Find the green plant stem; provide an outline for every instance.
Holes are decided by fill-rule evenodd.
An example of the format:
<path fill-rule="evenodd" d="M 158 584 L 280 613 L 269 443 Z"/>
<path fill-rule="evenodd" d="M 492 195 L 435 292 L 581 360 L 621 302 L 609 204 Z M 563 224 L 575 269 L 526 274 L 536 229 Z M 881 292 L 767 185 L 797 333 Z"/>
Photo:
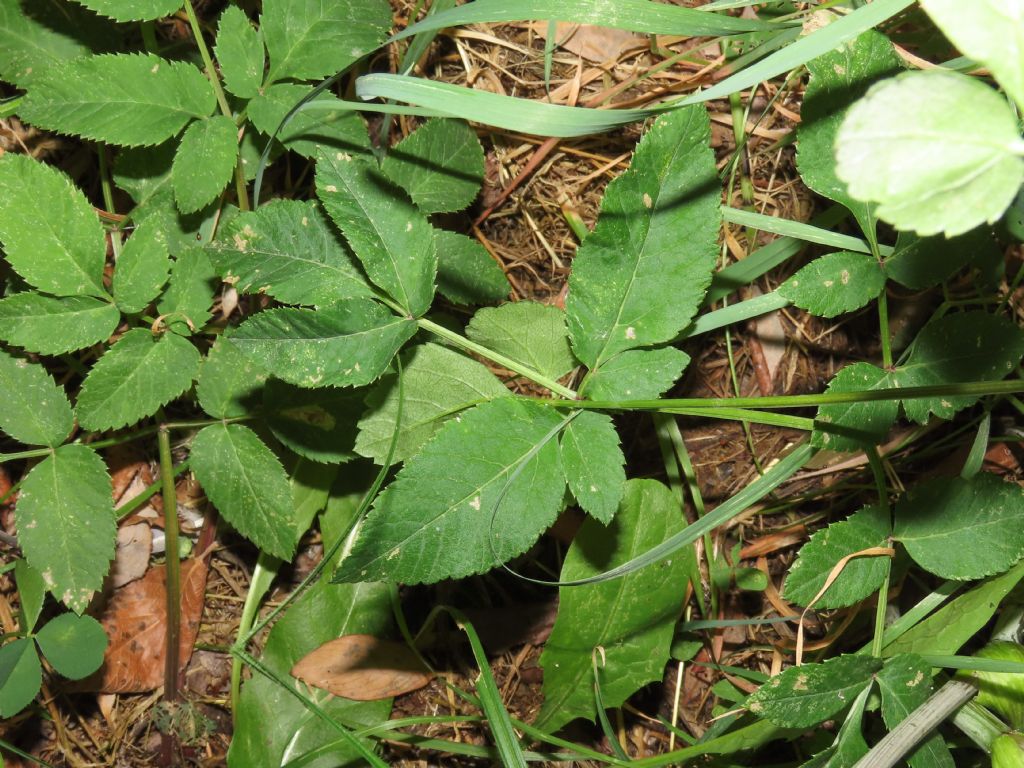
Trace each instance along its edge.
<path fill-rule="evenodd" d="M 238 638 L 245 637 L 251 629 L 259 610 L 260 603 L 268 591 L 281 565 L 281 559 L 260 551 L 243 606 L 237 634 Z M 242 660 L 236 656 L 232 660 L 230 687 L 233 718 L 239 710 L 242 666 Z"/>
<path fill-rule="evenodd" d="M 880 658 L 882 654 L 886 612 L 891 572 L 891 558 L 885 557 L 885 573 L 882 584 L 878 592 L 873 637 L 871 647 L 871 655 Z M 891 526 L 892 520 L 892 515 L 889 503 L 885 471 L 882 461 L 876 446 L 865 446 L 865 451 L 874 479 L 879 499 L 879 504 L 885 512 L 887 521 Z"/>
<path fill-rule="evenodd" d="M 887 292 L 884 285 L 877 299 L 880 331 L 883 369 L 890 370 L 893 365 L 890 328 L 889 323 L 887 301 Z"/>
<path fill-rule="evenodd" d="M 180 562 L 178 556 L 178 529 L 177 502 L 172 461 L 169 430 L 162 425 L 158 432 L 158 441 L 164 515 L 164 526 L 166 541 L 166 645 L 164 687 L 164 699 L 169 703 L 176 703 L 178 696 L 179 641 L 180 633 Z"/>

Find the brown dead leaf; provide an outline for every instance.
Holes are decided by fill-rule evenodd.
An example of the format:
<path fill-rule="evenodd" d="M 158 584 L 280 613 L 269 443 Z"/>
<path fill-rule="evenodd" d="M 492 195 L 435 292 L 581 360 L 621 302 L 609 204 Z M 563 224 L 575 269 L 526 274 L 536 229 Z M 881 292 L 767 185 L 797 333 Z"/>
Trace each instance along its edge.
<path fill-rule="evenodd" d="M 298 661 L 291 671 L 292 675 L 312 686 L 326 690 L 335 695 L 362 701 L 380 700 L 423 688 L 434 676 L 425 670 L 415 654 L 403 643 L 379 639 L 373 636 L 356 634 L 346 636 L 327 642 Z"/>
<path fill-rule="evenodd" d="M 590 25 L 585 25 L 568 22 L 556 22 L 556 45 L 593 62 L 600 63 L 617 60 L 627 50 L 645 47 L 649 44 L 645 37 L 623 30 Z M 548 22 L 534 22 L 532 28 L 542 39 L 546 39 L 548 28 Z"/>
<path fill-rule="evenodd" d="M 141 522 L 130 525 L 122 525 L 118 530 L 116 555 L 108 577 L 110 589 L 117 589 L 144 576 L 149 566 L 149 560 L 152 550 L 152 530 L 147 523 Z"/>

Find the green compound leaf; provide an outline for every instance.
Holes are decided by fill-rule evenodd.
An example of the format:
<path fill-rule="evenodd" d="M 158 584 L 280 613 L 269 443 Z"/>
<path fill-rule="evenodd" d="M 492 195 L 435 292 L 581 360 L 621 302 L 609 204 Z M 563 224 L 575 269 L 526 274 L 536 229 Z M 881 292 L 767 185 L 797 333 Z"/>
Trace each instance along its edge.
<path fill-rule="evenodd" d="M 805 664 L 789 668 L 763 685 L 747 699 L 747 708 L 753 713 L 777 725 L 793 728 L 808 728 L 816 725 L 838 713 L 848 706 L 881 666 L 881 661 L 870 656 L 846 655 L 818 663 Z"/>
<path fill-rule="evenodd" d="M 303 532 L 298 530 L 293 510 L 291 488 L 284 470 L 277 458 L 252 430 L 240 424 L 217 424 L 205 427 L 196 435 L 191 448 L 192 469 L 206 494 L 223 517 L 240 533 L 265 552 L 287 561 L 293 556 L 298 539 Z"/>
<path fill-rule="evenodd" d="M 205 119 L 194 121 L 186 130 L 174 159 L 172 170 L 172 183 L 178 208 L 184 213 L 196 212 L 217 198 L 231 179 L 238 155 L 238 130 L 233 120 L 223 115 L 216 115 Z"/>
<path fill-rule="evenodd" d="M 362 299 L 353 299 L 341 304 L 318 310 L 285 308 L 261 312 L 242 324 L 232 338 L 237 347 L 267 370 L 287 382 L 303 387 L 334 386 L 360 386 L 371 383 L 381 375 L 399 349 L 416 331 L 416 322 L 392 314 L 378 303 Z"/>
<path fill-rule="evenodd" d="M 405 460 L 416 453 L 442 426 L 445 420 L 470 407 L 491 399 L 510 396 L 510 392 L 484 365 L 460 353 L 443 346 L 427 343 L 416 347 L 403 355 L 403 383 L 404 395 L 402 418 L 393 459 L 397 463 Z M 388 375 L 381 380 L 367 398 L 367 411 L 358 424 L 359 434 L 355 444 L 356 452 L 381 464 L 386 460 L 394 432 L 398 408 L 398 389 L 396 375 Z"/>
<path fill-rule="evenodd" d="M 207 251 L 218 273 L 241 293 L 266 293 L 286 304 L 326 305 L 348 298 L 372 296 L 372 291 L 348 250 L 340 241 L 316 203 L 281 200 L 264 205 L 254 212 L 244 212 L 235 217 Z"/>
<path fill-rule="evenodd" d="M 306 157 L 314 158 L 321 149 L 339 151 L 357 155 L 370 155 L 371 148 L 365 124 L 359 115 L 332 94 L 325 92 L 314 98 L 310 106 L 295 113 L 275 138 L 286 148 Z M 251 101 L 248 107 L 249 120 L 259 131 L 269 137 L 274 134 L 293 107 L 309 95 L 313 87 L 291 83 L 279 83 L 271 86 Z"/>
<path fill-rule="evenodd" d="M 682 351 L 672 347 L 666 347 L 658 349 L 626 351 L 611 358 L 598 369 L 587 375 L 580 393 L 588 399 L 606 401 L 640 399 L 656 399 L 669 390 L 689 363 L 690 357 Z"/>
<path fill-rule="evenodd" d="M 172 265 L 169 285 L 156 307 L 159 315 L 164 318 L 168 329 L 182 336 L 189 336 L 203 326 L 209 318 L 216 287 L 219 283 L 209 257 L 203 248 L 193 247 L 181 253 Z"/>
<path fill-rule="evenodd" d="M 820 406 L 811 438 L 811 446 L 836 451 L 861 451 L 864 444 L 876 444 L 882 441 L 896 420 L 899 409 L 899 401 L 896 399 Z M 843 368 L 834 376 L 825 392 L 834 393 L 871 391 L 895 386 L 889 374 L 884 370 L 865 362 L 858 362 Z"/>
<path fill-rule="evenodd" d="M 816 532 L 802 548 L 786 579 L 784 593 L 786 599 L 802 606 L 808 606 L 824 585 L 833 568 L 846 556 L 870 548 L 887 546 L 891 528 L 886 512 L 880 506 L 867 506 L 845 520 L 830 524 L 827 529 Z M 881 556 L 866 556 L 851 559 L 830 587 L 814 605 L 819 608 L 830 609 L 847 607 L 865 599 L 879 589 L 888 571 L 886 558 Z"/>
<path fill-rule="evenodd" d="M 37 633 L 36 640 L 44 656 L 59 674 L 71 680 L 83 679 L 97 670 L 102 664 L 108 641 L 106 633 L 98 621 L 90 616 L 80 616 L 73 613 L 64 613 L 51 620 Z"/>
<path fill-rule="evenodd" d="M 0 648 L 0 717 L 7 718 L 14 716 L 30 704 L 40 689 L 42 681 L 41 667 L 34 642 L 31 638 L 20 638 L 12 641 Z"/>
<path fill-rule="evenodd" d="M 368 515 L 351 552 L 336 572 L 333 580 L 346 582 L 384 580 L 411 583 L 427 583 L 484 572 L 526 551 L 559 514 L 565 486 L 555 436 L 563 418 L 544 406 L 509 398 L 497 398 L 449 420 L 419 454 L 409 459 Z"/>
<path fill-rule="evenodd" d="M 624 467 L 625 459 L 620 446 L 619 438 L 611 418 L 604 414 L 584 411 L 575 417 L 564 430 L 560 443 L 560 456 L 568 485 L 581 508 L 601 522 L 607 525 L 612 519 L 619 507 L 626 478 Z"/>
<path fill-rule="evenodd" d="M 899 229 L 911 229 L 922 235 L 944 233 L 951 237 L 1000 218 L 1024 181 L 1024 158 L 1019 156 L 1021 138 L 1015 117 L 1002 96 L 991 88 L 970 77 L 941 69 L 924 72 L 910 72 L 875 85 L 848 113 L 836 139 L 837 172 L 855 198 L 878 203 L 878 215 Z"/>
<path fill-rule="evenodd" d="M 80 613 L 87 607 L 94 592 L 100 588 L 115 552 L 116 520 L 112 504 L 111 483 L 103 460 L 91 449 L 83 445 L 72 444 L 59 447 L 52 454 L 30 470 L 23 483 L 16 507 L 16 519 L 20 544 L 30 565 L 40 572 L 48 590 L 75 612 Z"/>
<path fill-rule="evenodd" d="M 797 306 L 815 315 L 828 318 L 863 307 L 878 296 L 886 283 L 886 276 L 877 260 L 868 254 L 840 251 L 819 257 L 801 269 L 777 289 L 779 294 Z"/>
<path fill-rule="evenodd" d="M 262 391 L 268 375 L 237 348 L 230 337 L 221 335 L 203 361 L 199 372 L 196 387 L 196 395 L 203 410 L 212 417 L 225 419 L 248 415 L 258 410 L 262 400 Z"/>
<path fill-rule="evenodd" d="M 806 185 L 819 194 L 842 204 L 854 213 L 862 230 L 871 238 L 875 230 L 875 217 L 872 205 L 851 198 L 845 183 L 836 176 L 835 144 L 837 133 L 850 105 L 857 101 L 875 81 L 896 73 L 902 69 L 902 62 L 888 38 L 872 29 L 832 51 L 807 62 L 810 77 L 801 111 L 801 122 L 798 133 L 798 169 Z"/>
<path fill-rule="evenodd" d="M 318 463 L 335 464 L 346 462 L 356 457 L 354 448 L 357 432 L 357 420 L 362 409 L 362 402 L 366 393 L 361 390 L 330 388 L 303 389 L 272 378 L 264 391 L 264 408 L 266 420 L 275 437 L 297 454 Z"/>
<path fill-rule="evenodd" d="M 77 0 L 82 4 L 96 12 L 122 22 L 133 21 L 141 21 L 157 19 L 173 14 L 181 8 L 183 0 Z"/>
<path fill-rule="evenodd" d="M 496 308 L 485 308 L 478 310 L 466 328 L 467 337 L 478 343 L 528 366 L 548 377 L 557 379 L 570 371 L 578 365 L 569 343 L 565 312 L 557 307 L 526 301 L 503 304 Z"/>
<path fill-rule="evenodd" d="M 913 487 L 899 502 L 896 509 L 895 538 L 903 544 L 912 558 L 924 569 L 944 578 L 963 581 L 981 578 L 1005 571 L 1024 556 L 1024 527 L 1020 524 L 1024 511 L 1024 490 L 989 473 L 979 473 L 969 480 L 958 477 L 938 478 Z"/>
<path fill-rule="evenodd" d="M 104 296 L 103 271 L 106 250 L 104 230 L 88 200 L 65 174 L 27 156 L 8 153 L 0 160 L 0 237 L 8 263 L 28 282 L 41 290 L 58 295 L 79 295 Z"/>
<path fill-rule="evenodd" d="M 120 314 L 116 306 L 105 301 L 87 296 L 56 298 L 32 292 L 22 292 L 0 300 L 0 339 L 40 354 L 57 355 L 91 346 L 110 337 L 120 320 Z"/>
<path fill-rule="evenodd" d="M 190 387 L 198 371 L 201 356 L 189 341 L 174 334 L 165 334 L 157 340 L 148 329 L 133 329 L 124 334 L 93 366 L 83 383 L 77 402 L 77 416 L 82 427 L 92 431 L 114 429 L 135 423 L 155 413 L 159 408 L 180 395 Z"/>
<path fill-rule="evenodd" d="M 113 292 L 117 307 L 126 313 L 140 313 L 157 297 L 167 281 L 171 265 L 167 240 L 160 228 L 148 224 L 137 227 L 124 246 L 117 261 L 113 279 Z"/>
<path fill-rule="evenodd" d="M 113 178 L 117 186 L 126 191 L 139 208 L 144 208 L 173 194 L 171 187 L 171 171 L 176 148 L 172 142 L 153 147 L 124 148 L 120 151 L 115 162 Z"/>
<path fill-rule="evenodd" d="M 704 108 L 687 107 L 660 117 L 638 145 L 630 168 L 610 184 L 602 202 L 600 218 L 593 232 L 584 241 L 573 263 L 566 305 L 570 334 L 577 357 L 593 370 L 624 350 L 670 341 L 691 321 L 709 285 L 717 251 L 720 200 L 719 185 L 713 154 L 708 147 L 710 125 Z"/>
<path fill-rule="evenodd" d="M 384 174 L 393 182 L 406 190 L 421 211 L 427 214 L 463 210 L 476 198 L 482 184 L 484 175 L 484 153 L 476 134 L 464 120 L 435 118 L 428 121 L 390 150 L 381 167 Z"/>
<path fill-rule="evenodd" d="M 979 0 L 966 4 L 950 0 L 923 0 L 922 6 L 938 27 L 963 54 L 987 66 L 997 81 L 1016 102 L 1019 107 L 1024 108 L 1024 62 L 1020 53 L 1024 48 L 1024 7 L 1019 0 Z"/>
<path fill-rule="evenodd" d="M 467 236 L 444 230 L 434 229 L 435 249 L 438 255 L 438 273 L 437 277 L 438 291 L 453 303 L 462 305 L 487 304 L 503 301 L 509 295 L 509 282 L 501 268 L 479 242 Z"/>
<path fill-rule="evenodd" d="M 192 119 L 209 116 L 215 108 L 215 98 L 209 83 L 199 69 L 186 62 L 171 62 L 149 54 L 118 54 L 87 57 L 55 65 L 36 78 L 20 109 L 20 115 L 26 120 L 40 127 L 123 146 L 154 145 L 174 136 Z"/>
<path fill-rule="evenodd" d="M 430 306 L 435 291 L 434 281 L 437 270 L 437 256 L 434 246 L 432 228 L 423 214 L 380 174 L 370 162 L 341 151 L 322 150 L 318 153 L 316 177 L 317 192 L 327 212 L 341 230 L 372 280 L 413 316 L 421 316 Z"/>
<path fill-rule="evenodd" d="M 932 689 L 931 666 L 915 654 L 901 654 L 886 661 L 885 665 L 875 678 L 880 690 L 882 715 L 886 726 L 890 731 L 906 718 L 930 696 Z M 911 768 L 955 768 L 955 764 L 941 734 L 933 733 L 922 741 L 907 758 Z"/>
<path fill-rule="evenodd" d="M 391 25 L 391 10 L 386 0 L 265 0 L 260 25 L 269 55 L 271 67 L 267 82 L 291 78 L 302 80 L 318 79 L 344 69 L 381 44 Z"/>
<path fill-rule="evenodd" d="M 0 429 L 15 439 L 28 445 L 42 445 L 53 447 L 60 445 L 75 426 L 70 404 L 62 388 L 57 385 L 42 366 L 13 356 L 0 349 L 0 390 L 4 393 L 0 401 Z"/>
<path fill-rule="evenodd" d="M 883 267 L 887 277 L 913 290 L 922 290 L 940 284 L 969 264 L 985 264 L 1001 257 L 1001 251 L 988 227 L 979 227 L 965 234 L 950 238 L 939 236 L 920 238 L 909 232 L 899 233 L 893 255 L 885 261 Z"/>
<path fill-rule="evenodd" d="M 247 99 L 257 96 L 264 75 L 265 55 L 262 38 L 259 32 L 250 22 L 244 11 L 234 6 L 228 6 L 220 16 L 215 47 L 215 54 L 227 91 L 240 98 Z"/>
<path fill-rule="evenodd" d="M 599 683 L 604 706 L 617 707 L 644 684 L 661 679 L 670 654 L 674 627 L 681 611 L 688 570 L 687 555 L 672 557 L 614 580 L 594 585 L 560 588 L 557 620 L 540 659 L 544 672 L 544 703 L 535 725 L 551 732 L 579 716 L 593 721 L 596 713 L 595 682 Z M 676 499 L 668 488 L 654 480 L 629 480 L 625 485 L 622 502 L 613 522 L 607 528 L 594 520 L 585 521 L 567 554 L 559 578 L 572 581 L 599 573 L 633 558 L 681 530 L 685 522 Z M 596 654 L 600 680 L 594 681 L 593 659 Z"/>
<path fill-rule="evenodd" d="M 26 632 L 32 632 L 37 622 L 45 600 L 46 586 L 40 573 L 29 565 L 25 559 L 16 559 L 14 570 L 20 603 L 20 610 L 24 618 L 21 629 Z"/>

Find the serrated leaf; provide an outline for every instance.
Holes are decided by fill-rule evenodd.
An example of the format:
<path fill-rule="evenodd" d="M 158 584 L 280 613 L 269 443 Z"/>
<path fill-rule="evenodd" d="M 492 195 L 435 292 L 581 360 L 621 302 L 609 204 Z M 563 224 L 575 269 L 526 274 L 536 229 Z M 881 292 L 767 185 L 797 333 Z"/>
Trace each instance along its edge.
<path fill-rule="evenodd" d="M 275 138 L 286 148 L 306 157 L 315 157 L 319 149 L 341 151 L 356 155 L 370 155 L 371 147 L 366 127 L 360 115 L 330 93 L 325 91 L 314 98 L 315 108 L 308 108 L 295 113 Z M 253 126 L 268 137 L 274 134 L 293 107 L 310 94 L 312 87 L 293 83 L 276 83 L 251 100 L 248 106 L 248 117 Z M 328 104 L 337 104 L 337 109 L 328 109 Z"/>
<path fill-rule="evenodd" d="M 27 291 L 0 300 L 0 339 L 40 354 L 56 355 L 84 348 L 108 339 L 117 327 L 121 317 L 117 307 L 106 301 L 86 296 L 77 296 L 58 298 Z"/>
<path fill-rule="evenodd" d="M 496 308 L 485 308 L 477 311 L 466 328 L 466 335 L 478 343 L 528 366 L 548 377 L 557 379 L 572 370 L 578 364 L 572 352 L 567 333 L 565 312 L 557 307 L 526 301 L 503 304 Z"/>
<path fill-rule="evenodd" d="M 169 284 L 157 306 L 157 311 L 164 320 L 168 329 L 179 335 L 188 336 L 200 329 L 209 318 L 216 287 L 219 281 L 205 249 L 193 247 L 181 253 L 172 265 Z"/>
<path fill-rule="evenodd" d="M 225 419 L 248 415 L 257 410 L 262 402 L 262 391 L 268 375 L 237 348 L 230 337 L 220 336 L 200 366 L 196 387 L 196 395 L 203 410 L 212 417 Z"/>
<path fill-rule="evenodd" d="M 231 179 L 238 155 L 238 130 L 233 120 L 223 115 L 217 115 L 192 122 L 184 133 L 172 166 L 172 182 L 178 209 L 185 213 L 194 213 L 217 198 Z"/>
<path fill-rule="evenodd" d="M 589 399 L 606 401 L 644 399 L 656 399 L 669 390 L 689 363 L 691 357 L 672 346 L 658 349 L 625 351 L 611 358 L 598 369 L 588 374 L 581 389 L 581 394 Z"/>
<path fill-rule="evenodd" d="M 117 186 L 125 191 L 140 208 L 160 197 L 173 194 L 171 187 L 171 171 L 176 148 L 172 142 L 153 147 L 138 147 L 121 149 L 115 162 L 113 178 Z"/>
<path fill-rule="evenodd" d="M 92 10 L 121 22 L 134 21 L 141 21 L 157 19 L 173 14 L 180 9 L 182 4 L 181 0 L 76 0 Z"/>
<path fill-rule="evenodd" d="M 379 173 L 370 162 L 341 151 L 318 151 L 316 178 L 317 192 L 327 212 L 342 231 L 371 280 L 413 316 L 420 316 L 428 310 L 434 296 L 437 259 L 431 227 L 424 215 Z"/>
<path fill-rule="evenodd" d="M 115 551 L 116 520 L 112 505 L 111 483 L 104 462 L 93 450 L 84 445 L 71 444 L 60 447 L 31 470 L 24 480 L 15 511 L 19 540 L 29 564 L 40 572 L 48 590 L 59 600 L 79 614 L 86 608 L 94 592 L 100 589 Z"/>
<path fill-rule="evenodd" d="M 267 82 L 291 78 L 302 80 L 318 79 L 344 69 L 381 44 L 391 25 L 391 10 L 386 0 L 265 0 L 260 25 L 269 54 L 271 67 Z"/>
<path fill-rule="evenodd" d="M 411 583 L 431 582 L 483 572 L 527 550 L 558 515 L 565 486 L 554 433 L 563 417 L 543 406 L 510 398 L 497 398 L 449 420 L 419 454 L 409 459 L 366 517 L 353 548 L 334 575 L 334 581 L 361 581 L 384 580 Z"/>
<path fill-rule="evenodd" d="M 265 369 L 283 380 L 301 387 L 334 386 L 360 386 L 371 383 L 381 375 L 399 349 L 416 331 L 416 322 L 392 314 L 379 304 L 365 299 L 353 299 L 340 304 L 317 310 L 283 308 L 261 312 L 242 324 L 232 338 L 237 346 Z"/>
<path fill-rule="evenodd" d="M 0 237 L 8 263 L 31 285 L 51 294 L 105 296 L 103 277 L 106 247 L 103 229 L 92 207 L 84 195 L 64 173 L 24 155 L 8 153 L 0 159 Z"/>
<path fill-rule="evenodd" d="M 5 394 L 0 400 L 0 429 L 18 441 L 30 445 L 43 445 L 53 447 L 60 445 L 73 429 L 74 421 L 70 404 L 62 388 L 56 384 L 42 366 L 13 356 L 0 349 L 0 390 Z"/>
<path fill-rule="evenodd" d="M 105 631 L 97 620 L 87 615 L 80 616 L 73 613 L 63 613 L 50 621 L 36 634 L 36 640 L 43 655 L 59 674 L 68 679 L 77 680 L 87 677 L 102 665 L 105 651 L 108 643 Z"/>
<path fill-rule="evenodd" d="M 878 297 L 886 282 L 886 277 L 878 261 L 870 255 L 846 251 L 841 251 L 820 256 L 804 267 L 778 288 L 779 294 L 797 306 L 815 315 L 828 318 L 858 309 Z"/>
<path fill-rule="evenodd" d="M 405 189 L 423 213 L 451 212 L 465 209 L 476 197 L 482 184 L 484 175 L 484 153 L 476 134 L 464 120 L 433 117 L 391 149 L 381 166 L 381 170 L 392 182 Z"/>
<path fill-rule="evenodd" d="M 560 455 L 568 486 L 582 509 L 606 525 L 610 522 L 619 507 L 626 479 L 624 467 L 625 459 L 621 449 L 618 434 L 610 417 L 604 414 L 585 411 L 576 416 L 563 432 L 560 442 Z"/>
<path fill-rule="evenodd" d="M 14 716 L 30 704 L 40 689 L 42 681 L 41 667 L 35 647 L 34 641 L 30 638 L 21 638 L 12 641 L 0 648 L 0 717 L 8 718 Z"/>
<path fill-rule="evenodd" d="M 922 290 L 939 284 L 951 277 L 968 264 L 986 263 L 1001 256 L 1001 252 L 988 227 L 979 227 L 965 234 L 950 238 L 939 236 L 920 238 L 910 232 L 899 232 L 894 253 L 884 262 L 883 267 L 887 277 L 911 289 Z"/>
<path fill-rule="evenodd" d="M 1024 489 L 988 473 L 978 473 L 969 480 L 958 477 L 936 478 L 913 487 L 898 503 L 896 511 L 895 538 L 903 544 L 913 559 L 923 568 L 944 578 L 965 581 L 1003 572 L 1024 556 L 1024 528 L 1020 525 L 1024 510 Z"/>
<path fill-rule="evenodd" d="M 890 731 L 927 700 L 932 691 L 931 666 L 915 654 L 901 654 L 886 661 L 885 666 L 876 676 L 881 696 L 881 709 L 884 722 Z M 935 732 L 926 738 L 906 757 L 912 768 L 954 768 L 955 764 L 941 734 Z"/>
<path fill-rule="evenodd" d="M 147 225 L 137 227 L 124 246 L 117 261 L 113 279 L 113 294 L 118 307 L 125 313 L 137 313 L 143 311 L 157 296 L 167 281 L 171 265 L 167 241 L 162 231 L 155 226 Z"/>
<path fill-rule="evenodd" d="M 843 205 L 853 212 L 862 230 L 871 238 L 875 230 L 875 216 L 872 205 L 856 200 L 850 196 L 847 185 L 836 176 L 835 146 L 837 133 L 849 107 L 861 97 L 872 83 L 901 71 L 903 64 L 888 38 L 880 32 L 870 30 L 834 50 L 807 62 L 810 77 L 801 108 L 801 122 L 798 133 L 798 169 L 805 184 L 819 194 Z"/>
<path fill-rule="evenodd" d="M 209 116 L 215 108 L 215 98 L 209 83 L 197 67 L 185 62 L 171 62 L 150 54 L 113 54 L 86 57 L 55 65 L 34 79 L 19 112 L 24 119 L 40 127 L 123 146 L 154 145 L 174 136 L 192 119 Z"/>
<path fill-rule="evenodd" d="M 621 351 L 670 341 L 691 321 L 709 285 L 717 253 L 717 239 L 720 220 L 720 188 L 713 155 L 708 146 L 710 128 L 705 109 L 689 106 L 660 117 L 638 145 L 629 170 L 609 184 L 595 229 L 583 242 L 573 263 L 566 303 L 569 330 L 576 356 L 594 370 Z"/>
<path fill-rule="evenodd" d="M 271 379 L 264 391 L 264 410 L 267 423 L 274 435 L 285 446 L 299 455 L 318 463 L 339 464 L 355 458 L 354 446 L 357 433 L 357 421 L 361 412 L 366 391 L 325 387 L 310 389 L 300 388 L 276 379 Z"/>
<path fill-rule="evenodd" d="M 19 629 L 30 634 L 34 629 L 45 600 L 46 586 L 39 571 L 31 567 L 26 560 L 20 558 L 14 561 L 14 570 L 20 605 L 20 610 L 24 619 Z"/>
<path fill-rule="evenodd" d="M 124 334 L 93 366 L 82 385 L 76 407 L 80 426 L 91 431 L 114 429 L 135 423 L 153 414 L 163 405 L 177 397 L 190 387 L 198 371 L 201 356 L 189 341 L 174 334 L 166 334 L 157 339 L 146 329 L 133 329 Z"/>
<path fill-rule="evenodd" d="M 265 54 L 262 38 L 259 32 L 250 22 L 244 11 L 234 6 L 228 6 L 220 16 L 215 47 L 215 55 L 227 90 L 234 95 L 246 99 L 256 96 L 263 81 L 265 62 Z"/>
<path fill-rule="evenodd" d="M 484 365 L 451 349 L 435 344 L 427 343 L 416 347 L 403 356 L 403 380 L 404 398 L 402 418 L 393 459 L 395 463 L 403 461 L 417 452 L 441 427 L 445 420 L 465 409 L 486 400 L 509 396 L 510 392 Z M 389 374 L 378 383 L 368 396 L 366 414 L 359 420 L 359 434 L 355 443 L 356 452 L 381 464 L 387 457 L 394 432 L 398 406 L 397 376 Z"/>
<path fill-rule="evenodd" d="M 293 556 L 299 536 L 304 532 L 298 530 L 293 513 L 291 489 L 285 471 L 276 457 L 250 428 L 237 424 L 217 424 L 205 427 L 196 435 L 191 447 L 192 468 L 204 491 L 221 514 L 236 530 L 265 552 L 287 561 Z"/>
<path fill-rule="evenodd" d="M 899 410 L 899 400 L 893 399 L 820 406 L 815 421 L 815 427 L 811 437 L 811 446 L 837 451 L 862 451 L 865 444 L 876 444 L 882 441 L 895 421 Z M 860 362 L 844 367 L 834 376 L 827 389 L 826 393 L 858 392 L 889 388 L 895 385 L 889 373 L 868 363 Z"/>
<path fill-rule="evenodd" d="M 330 304 L 347 298 L 372 296 L 372 291 L 346 247 L 340 242 L 316 203 L 281 200 L 261 206 L 256 212 L 242 212 L 223 230 L 223 234 L 206 251 L 222 278 L 243 293 L 266 292 L 284 303 L 313 305 Z"/>
<path fill-rule="evenodd" d="M 467 236 L 445 230 L 434 229 L 434 241 L 438 259 L 437 287 L 440 293 L 455 304 L 467 305 L 499 302 L 507 298 L 510 290 L 509 282 L 501 268 L 479 242 Z"/>
<path fill-rule="evenodd" d="M 687 555 L 680 554 L 606 583 L 559 589 L 559 613 L 540 660 L 544 671 L 544 703 L 535 724 L 552 732 L 578 716 L 593 720 L 597 711 L 594 690 L 593 657 L 597 654 L 602 702 L 607 707 L 619 706 L 644 684 L 661 679 L 669 656 L 675 624 L 679 617 L 688 573 Z M 676 499 L 668 488 L 654 480 L 629 480 L 625 485 L 620 509 L 608 528 L 592 520 L 585 521 L 567 554 L 560 575 L 561 580 L 573 580 L 597 574 L 632 559 L 682 529 L 685 522 Z"/>
<path fill-rule="evenodd" d="M 783 595 L 788 600 L 802 606 L 808 606 L 824 585 L 833 568 L 846 556 L 870 548 L 887 546 L 891 530 L 887 514 L 880 506 L 874 505 L 863 508 L 845 520 L 830 524 L 826 529 L 816 532 L 800 551 L 786 578 Z M 822 609 L 843 608 L 860 602 L 879 589 L 888 571 L 887 558 L 879 556 L 851 558 L 830 587 L 814 605 Z"/>
<path fill-rule="evenodd" d="M 764 684 L 747 699 L 747 709 L 774 724 L 792 728 L 808 728 L 818 724 L 846 708 L 882 665 L 876 658 L 851 654 L 830 659 L 822 663 L 814 663 L 791 667 Z"/>
<path fill-rule="evenodd" d="M 850 194 L 859 199 L 878 203 L 877 214 L 898 229 L 909 229 L 924 235 L 943 233 L 951 237 L 1000 218 L 1024 181 L 1024 159 L 1018 154 L 1021 137 L 1013 113 L 998 92 L 971 77 L 942 69 L 923 72 L 909 72 L 876 85 L 849 110 L 836 139 L 837 175 L 849 185 Z"/>

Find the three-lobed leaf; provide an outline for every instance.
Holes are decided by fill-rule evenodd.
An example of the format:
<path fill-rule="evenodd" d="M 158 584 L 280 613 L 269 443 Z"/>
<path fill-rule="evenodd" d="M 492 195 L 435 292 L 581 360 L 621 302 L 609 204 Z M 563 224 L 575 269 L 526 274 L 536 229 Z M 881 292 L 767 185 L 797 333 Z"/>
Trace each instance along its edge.
<path fill-rule="evenodd" d="M 560 308 L 528 301 L 520 301 L 493 308 L 485 308 L 478 310 L 466 327 L 466 335 L 477 343 L 526 365 L 546 376 L 557 379 L 575 368 L 577 364 L 569 342 L 565 314 Z"/>
<path fill-rule="evenodd" d="M 265 52 L 260 32 L 251 24 L 244 11 L 234 6 L 228 6 L 223 12 L 220 17 L 214 51 L 226 89 L 232 94 L 241 98 L 251 98 L 257 96 L 263 80 L 265 64 Z"/>
<path fill-rule="evenodd" d="M 184 213 L 194 213 L 217 198 L 230 180 L 238 157 L 238 130 L 233 120 L 222 114 L 191 122 L 184 134 L 173 161 L 171 179 L 178 208 Z"/>
<path fill-rule="evenodd" d="M 608 524 L 618 509 L 626 480 L 624 465 L 625 460 L 614 424 L 607 414 L 585 411 L 578 414 L 565 428 L 560 441 L 560 457 L 568 485 L 581 508 L 604 524 Z"/>
<path fill-rule="evenodd" d="M 41 365 L 11 355 L 0 349 L 0 390 L 4 393 L 0 401 L 0 429 L 18 441 L 30 445 L 42 445 L 53 447 L 60 445 L 69 434 L 74 426 L 74 419 L 70 404 L 62 388 L 57 385 Z"/>
<path fill-rule="evenodd" d="M 841 251 L 820 256 L 804 267 L 779 287 L 779 294 L 797 306 L 815 315 L 828 318 L 863 307 L 878 296 L 885 284 L 886 277 L 878 261 L 870 255 L 846 251 Z"/>

